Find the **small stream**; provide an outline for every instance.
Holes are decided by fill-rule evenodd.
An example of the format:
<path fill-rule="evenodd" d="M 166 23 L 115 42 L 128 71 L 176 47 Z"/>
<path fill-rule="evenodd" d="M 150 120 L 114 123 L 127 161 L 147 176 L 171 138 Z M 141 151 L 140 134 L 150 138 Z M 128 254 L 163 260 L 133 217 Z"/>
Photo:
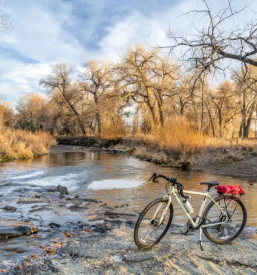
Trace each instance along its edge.
<path fill-rule="evenodd" d="M 31 190 L 35 191 L 58 185 L 63 185 L 67 187 L 71 195 L 81 194 L 91 198 L 95 198 L 101 200 L 109 205 L 125 204 L 129 204 L 131 208 L 139 212 L 151 201 L 156 198 L 161 197 L 165 194 L 165 182 L 155 183 L 147 181 L 154 171 L 155 172 L 169 176 L 176 176 L 179 182 L 183 184 L 186 189 L 197 191 L 205 191 L 206 187 L 199 184 L 202 181 L 218 180 L 221 185 L 238 185 L 242 186 L 246 193 L 242 199 L 248 211 L 248 225 L 257 226 L 257 179 L 224 176 L 222 175 L 191 171 L 184 172 L 176 169 L 167 168 L 163 168 L 154 164 L 136 159 L 127 155 L 106 153 L 101 151 L 91 151 L 79 147 L 65 146 L 59 146 L 52 149 L 51 154 L 43 156 L 39 158 L 23 161 L 13 161 L 0 164 L 0 205 L 6 194 L 10 195 L 16 191 L 23 189 L 27 192 Z M 186 219 L 175 203 L 174 223 L 185 223 Z M 199 197 L 195 196 L 190 200 L 196 212 L 203 199 Z M 13 201 L 13 206 L 17 203 Z"/>

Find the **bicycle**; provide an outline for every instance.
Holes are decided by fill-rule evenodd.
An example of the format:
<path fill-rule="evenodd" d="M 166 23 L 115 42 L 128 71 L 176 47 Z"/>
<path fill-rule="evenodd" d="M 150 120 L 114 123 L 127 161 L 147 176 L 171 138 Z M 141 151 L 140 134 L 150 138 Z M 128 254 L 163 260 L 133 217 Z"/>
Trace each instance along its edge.
<path fill-rule="evenodd" d="M 247 220 L 247 213 L 244 205 L 240 199 L 244 192 L 242 188 L 238 186 L 217 186 L 220 184 L 216 181 L 199 183 L 208 186 L 206 193 L 201 192 L 189 191 L 184 190 L 184 186 L 177 182 L 177 178 L 174 177 L 170 178 L 163 175 L 157 175 L 155 172 L 149 180 L 153 179 L 154 182 L 158 182 L 156 178 L 163 178 L 167 181 L 166 188 L 167 194 L 162 198 L 158 198 L 147 205 L 140 215 L 136 223 L 134 234 L 134 240 L 138 248 L 145 250 L 153 247 L 160 242 L 167 232 L 171 224 L 173 217 L 173 210 L 172 197 L 173 195 L 188 218 L 187 229 L 183 234 L 187 234 L 191 231 L 200 230 L 200 245 L 202 251 L 203 249 L 201 236 L 203 232 L 207 239 L 215 243 L 222 244 L 229 243 L 236 239 L 243 231 Z M 199 195 L 204 197 L 198 214 L 193 219 L 191 215 L 194 211 L 188 200 L 190 197 L 184 194 Z M 219 188 L 219 191 L 215 197 L 212 197 L 209 192 L 212 187 Z M 211 202 L 205 207 L 208 198 Z M 225 193 L 227 189 L 229 193 Z"/>

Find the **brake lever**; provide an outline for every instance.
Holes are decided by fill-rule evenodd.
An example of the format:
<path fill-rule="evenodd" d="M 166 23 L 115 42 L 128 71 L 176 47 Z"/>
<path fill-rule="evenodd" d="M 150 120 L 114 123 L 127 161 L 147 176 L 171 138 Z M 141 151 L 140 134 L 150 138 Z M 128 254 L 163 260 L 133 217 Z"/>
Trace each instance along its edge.
<path fill-rule="evenodd" d="M 150 178 L 148 181 L 149 183 L 152 179 L 152 178 L 156 177 L 156 173 L 154 173 Z"/>

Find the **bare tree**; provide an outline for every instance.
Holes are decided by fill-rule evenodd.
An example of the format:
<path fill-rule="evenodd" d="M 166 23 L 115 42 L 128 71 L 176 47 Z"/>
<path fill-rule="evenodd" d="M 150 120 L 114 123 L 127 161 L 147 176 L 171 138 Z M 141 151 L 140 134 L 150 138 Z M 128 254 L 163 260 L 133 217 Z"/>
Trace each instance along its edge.
<path fill-rule="evenodd" d="M 96 116 L 96 119 L 98 130 L 99 135 L 101 135 L 102 115 L 104 106 L 108 100 L 106 97 L 110 90 L 112 86 L 113 80 L 111 76 L 111 63 L 107 62 L 99 62 L 91 61 L 86 64 L 86 69 L 84 73 L 80 75 L 79 80 L 80 78 L 80 85 L 85 93 L 91 95 L 95 104 L 94 108 Z"/>
<path fill-rule="evenodd" d="M 80 103 L 83 98 L 83 94 L 80 87 L 77 83 L 72 83 L 71 78 L 72 69 L 65 64 L 59 64 L 54 67 L 51 75 L 44 79 L 40 80 L 39 84 L 43 86 L 51 92 L 56 93 L 56 92 L 60 94 L 67 105 L 75 116 L 80 127 L 82 134 L 86 136 L 86 133 L 83 122 L 81 117 L 81 113 L 76 108 L 77 103 Z"/>
<path fill-rule="evenodd" d="M 183 14 L 184 15 L 198 15 L 202 18 L 207 18 L 207 20 L 201 28 L 195 27 L 194 31 L 190 34 L 182 35 L 177 35 L 174 31 L 170 30 L 167 33 L 168 37 L 172 39 L 172 45 L 168 47 L 173 54 L 177 47 L 183 48 L 179 59 L 185 62 L 190 62 L 191 67 L 198 68 L 200 73 L 207 70 L 212 70 L 222 72 L 227 68 L 221 65 L 221 61 L 225 59 L 236 60 L 246 64 L 257 66 L 257 47 L 256 43 L 257 39 L 257 19 L 254 18 L 245 23 L 242 28 L 238 26 L 234 23 L 234 29 L 226 29 L 226 25 L 232 20 L 235 19 L 236 15 L 248 8 L 250 5 L 246 5 L 242 8 L 236 11 L 233 7 L 233 4 L 231 0 L 227 0 L 227 6 L 214 15 L 213 11 L 210 8 L 206 0 L 202 0 L 204 7 L 202 10 L 193 10 Z"/>
<path fill-rule="evenodd" d="M 12 29 L 12 25 L 10 21 L 10 16 L 4 12 L 5 4 L 2 2 L 0 2 L 0 36 L 7 31 L 11 29 Z"/>
<path fill-rule="evenodd" d="M 254 113 L 256 112 L 257 102 L 257 82 L 253 79 L 257 79 L 257 69 L 253 67 L 248 69 L 242 68 L 233 72 L 233 77 L 236 87 L 237 99 L 242 117 L 239 133 L 240 137 L 248 138 L 252 122 L 255 118 L 254 117 Z"/>
<path fill-rule="evenodd" d="M 21 128 L 33 131 L 38 130 L 46 130 L 44 126 L 49 118 L 48 116 L 47 103 L 46 98 L 40 96 L 34 93 L 30 93 L 32 94 L 27 94 L 20 97 L 17 103 L 16 109 L 17 111 L 15 127 Z"/>
<path fill-rule="evenodd" d="M 153 124 L 164 124 L 164 115 L 163 111 L 164 107 L 164 99 L 170 96 L 173 91 L 172 89 L 175 81 L 176 69 L 174 62 L 169 59 L 162 58 L 159 51 L 154 49 L 146 49 L 143 45 L 138 45 L 134 48 L 129 48 L 127 52 L 123 57 L 121 63 L 116 66 L 119 72 L 123 90 L 123 97 L 131 98 L 145 112 L 151 116 Z"/>

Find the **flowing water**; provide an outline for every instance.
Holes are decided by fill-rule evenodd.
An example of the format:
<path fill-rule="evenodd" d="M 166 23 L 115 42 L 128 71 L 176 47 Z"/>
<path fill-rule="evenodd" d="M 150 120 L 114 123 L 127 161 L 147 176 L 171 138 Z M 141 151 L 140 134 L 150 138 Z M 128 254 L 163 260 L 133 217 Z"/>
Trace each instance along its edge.
<path fill-rule="evenodd" d="M 248 225 L 257 226 L 257 179 L 247 178 L 232 177 L 215 174 L 191 171 L 184 172 L 176 169 L 167 168 L 163 168 L 148 162 L 142 161 L 126 155 L 114 154 L 107 153 L 100 151 L 91 151 L 77 147 L 60 146 L 53 149 L 50 155 L 46 155 L 39 158 L 25 161 L 14 161 L 0 164 L 0 197 L 1 201 L 5 194 L 9 194 L 24 188 L 34 190 L 59 185 L 67 186 L 71 195 L 80 194 L 90 198 L 95 198 L 101 200 L 110 205 L 128 204 L 135 210 L 139 212 L 151 201 L 156 198 L 161 197 L 165 194 L 165 182 L 158 183 L 146 182 L 152 174 L 154 172 L 168 176 L 176 176 L 179 182 L 185 186 L 185 189 L 196 191 L 205 191 L 206 187 L 199 184 L 202 181 L 208 181 L 215 180 L 219 181 L 221 185 L 238 185 L 242 186 L 246 193 L 242 199 L 248 211 Z M 175 202 L 174 222 L 183 223 L 187 220 Z M 198 196 L 194 196 L 190 201 L 196 212 L 203 199 Z"/>

